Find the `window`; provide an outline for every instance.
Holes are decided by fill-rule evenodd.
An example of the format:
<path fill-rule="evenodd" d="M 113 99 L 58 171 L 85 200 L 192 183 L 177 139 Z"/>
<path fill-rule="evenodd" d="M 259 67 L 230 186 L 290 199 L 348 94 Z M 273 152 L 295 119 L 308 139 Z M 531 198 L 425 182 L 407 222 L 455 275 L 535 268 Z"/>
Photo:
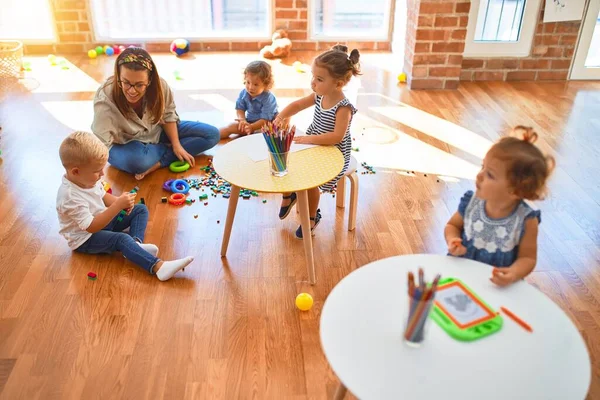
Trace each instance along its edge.
<path fill-rule="evenodd" d="M 537 22 L 541 0 L 473 0 L 469 17 L 464 57 L 506 57 L 523 57 L 529 55 Z"/>
<path fill-rule="evenodd" d="M 152 2 L 141 0 L 90 0 L 97 40 L 125 40 L 129 42 L 144 40 L 170 41 L 178 37 L 190 39 L 197 38 L 237 38 L 256 39 L 269 38 L 271 34 L 271 0 L 173 0 Z"/>
<path fill-rule="evenodd" d="M 389 25 L 391 4 L 389 0 L 311 0 L 311 35 L 314 40 L 325 37 L 331 40 L 339 39 L 344 41 L 361 39 L 380 40 L 389 40 Z"/>
<path fill-rule="evenodd" d="M 52 14 L 50 9 L 49 0 L 0 0 L 0 38 L 21 40 L 29 43 L 44 42 L 53 42 L 55 38 L 54 24 Z"/>

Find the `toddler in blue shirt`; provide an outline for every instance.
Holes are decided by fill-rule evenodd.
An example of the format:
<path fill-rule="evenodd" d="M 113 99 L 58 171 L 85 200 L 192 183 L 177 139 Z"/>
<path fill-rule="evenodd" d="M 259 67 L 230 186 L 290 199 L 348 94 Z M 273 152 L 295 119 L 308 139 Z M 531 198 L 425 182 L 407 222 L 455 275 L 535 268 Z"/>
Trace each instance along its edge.
<path fill-rule="evenodd" d="M 277 101 L 275 97 L 270 91 L 273 85 L 273 78 L 270 65 L 263 61 L 253 61 L 244 69 L 244 83 L 245 87 L 240 93 L 236 103 L 236 109 L 237 117 L 236 121 L 220 129 L 221 140 L 227 138 L 232 134 L 247 135 L 261 129 L 268 121 L 272 121 L 278 113 Z"/>

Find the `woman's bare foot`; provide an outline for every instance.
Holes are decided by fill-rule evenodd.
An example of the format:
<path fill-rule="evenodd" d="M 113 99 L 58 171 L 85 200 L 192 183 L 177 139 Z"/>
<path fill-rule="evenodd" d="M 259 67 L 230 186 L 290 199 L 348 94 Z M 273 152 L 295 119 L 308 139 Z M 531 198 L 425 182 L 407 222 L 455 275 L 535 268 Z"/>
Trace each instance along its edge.
<path fill-rule="evenodd" d="M 140 180 L 144 179 L 144 177 L 160 168 L 160 163 L 158 162 L 155 164 L 145 172 L 139 174 L 135 174 L 135 178 L 136 180 Z"/>

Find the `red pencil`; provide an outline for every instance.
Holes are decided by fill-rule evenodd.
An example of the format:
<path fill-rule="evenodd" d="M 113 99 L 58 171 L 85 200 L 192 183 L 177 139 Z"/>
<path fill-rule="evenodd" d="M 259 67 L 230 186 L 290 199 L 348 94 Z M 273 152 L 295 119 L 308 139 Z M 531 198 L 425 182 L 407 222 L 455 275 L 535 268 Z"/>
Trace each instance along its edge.
<path fill-rule="evenodd" d="M 530 332 L 532 332 L 533 331 L 530 325 L 529 325 L 521 319 L 514 314 L 514 313 L 502 306 L 499 308 L 507 315 L 526 330 Z"/>

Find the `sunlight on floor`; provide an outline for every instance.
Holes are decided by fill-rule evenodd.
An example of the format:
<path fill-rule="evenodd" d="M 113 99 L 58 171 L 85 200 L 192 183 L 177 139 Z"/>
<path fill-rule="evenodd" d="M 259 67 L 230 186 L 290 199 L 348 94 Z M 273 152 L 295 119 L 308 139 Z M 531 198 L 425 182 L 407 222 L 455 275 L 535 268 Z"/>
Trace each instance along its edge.
<path fill-rule="evenodd" d="M 93 101 L 45 101 L 40 103 L 56 120 L 73 130 L 80 130 L 90 132 L 93 119 Z"/>
<path fill-rule="evenodd" d="M 207 54 L 200 57 L 186 58 L 178 58 L 172 55 L 160 54 L 152 56 L 161 75 L 174 90 L 225 90 L 229 89 L 240 91 L 243 87 L 243 70 L 248 63 L 260 59 L 259 54 Z M 310 87 L 310 73 L 299 73 L 294 66 L 284 64 L 279 60 L 263 60 L 271 65 L 276 89 L 294 89 Z"/>
<path fill-rule="evenodd" d="M 369 110 L 373 111 L 402 124 L 410 127 L 430 136 L 471 154 L 479 158 L 483 158 L 493 143 L 489 140 L 467 129 L 448 121 L 405 104 L 395 101 L 380 94 L 372 93 L 362 95 L 364 95 L 384 97 L 398 104 L 397 106 L 377 107 L 369 107 Z"/>
<path fill-rule="evenodd" d="M 95 92 L 101 84 L 64 58 L 57 57 L 56 65 L 52 65 L 47 57 L 23 57 L 24 65 L 29 65 L 31 71 L 25 71 L 24 79 L 21 81 L 23 86 L 29 88 L 32 93 L 61 93 L 84 92 Z"/>
<path fill-rule="evenodd" d="M 394 169 L 408 171 L 415 171 L 450 177 L 454 177 L 466 179 L 474 179 L 478 171 L 479 167 L 456 156 L 436 148 L 394 128 L 389 127 L 384 124 L 360 113 L 356 115 L 352 126 L 353 136 L 357 139 L 352 142 L 353 148 L 358 148 L 359 152 L 352 152 L 359 162 L 366 162 L 374 167 Z M 364 128 L 370 130 L 376 127 L 382 135 L 386 135 L 386 139 L 396 137 L 394 141 L 384 140 L 378 143 L 371 138 L 366 141 L 362 132 Z"/>

